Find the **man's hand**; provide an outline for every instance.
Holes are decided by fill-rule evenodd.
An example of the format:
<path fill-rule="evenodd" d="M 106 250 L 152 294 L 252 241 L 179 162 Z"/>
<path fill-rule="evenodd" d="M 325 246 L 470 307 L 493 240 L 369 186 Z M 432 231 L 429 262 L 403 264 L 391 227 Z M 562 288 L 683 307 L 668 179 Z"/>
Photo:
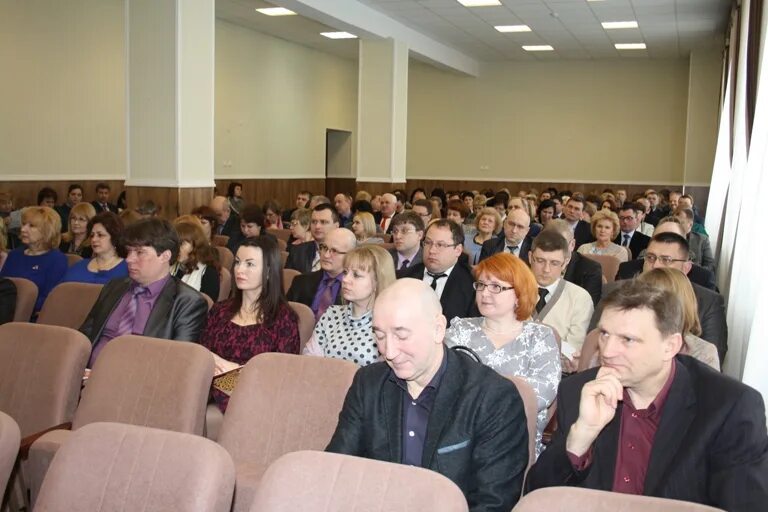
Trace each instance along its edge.
<path fill-rule="evenodd" d="M 601 431 L 614 417 L 618 403 L 623 397 L 623 388 L 616 370 L 602 366 L 598 372 L 596 379 L 584 385 L 582 389 L 579 407 L 579 415 L 569 432 L 566 442 L 566 450 L 576 456 L 581 456 L 587 452 Z"/>

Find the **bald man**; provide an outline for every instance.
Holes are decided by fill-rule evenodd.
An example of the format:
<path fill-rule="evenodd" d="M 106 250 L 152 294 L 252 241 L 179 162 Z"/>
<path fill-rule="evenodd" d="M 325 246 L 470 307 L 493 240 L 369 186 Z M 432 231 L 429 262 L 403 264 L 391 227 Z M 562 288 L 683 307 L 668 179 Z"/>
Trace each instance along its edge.
<path fill-rule="evenodd" d="M 216 234 L 234 238 L 240 235 L 240 219 L 238 215 L 231 212 L 229 203 L 226 197 L 222 196 L 215 196 L 209 204 L 209 207 L 214 210 L 219 220 Z"/>
<path fill-rule="evenodd" d="M 447 323 L 434 290 L 421 280 L 402 278 L 384 290 L 376 300 L 373 311 L 373 331 L 383 361 L 359 369 L 347 394 L 337 427 L 327 451 L 428 468 L 450 478 L 464 493 L 472 512 L 508 512 L 517 502 L 529 456 L 526 420 L 522 400 L 514 384 L 463 352 L 447 349 L 443 343 Z"/>

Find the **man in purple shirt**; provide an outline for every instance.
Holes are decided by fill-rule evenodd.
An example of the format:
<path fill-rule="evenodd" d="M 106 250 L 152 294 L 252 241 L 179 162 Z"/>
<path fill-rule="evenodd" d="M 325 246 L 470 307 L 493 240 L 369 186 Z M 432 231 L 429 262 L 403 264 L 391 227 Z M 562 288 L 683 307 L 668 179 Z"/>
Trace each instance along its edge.
<path fill-rule="evenodd" d="M 100 351 L 113 338 L 128 334 L 135 334 L 158 338 L 197 342 L 205 323 L 207 312 L 207 303 L 200 293 L 170 275 L 170 268 L 178 256 L 179 240 L 174 228 L 168 221 L 150 217 L 130 226 L 125 231 L 124 243 L 127 249 L 128 278 L 115 279 L 106 284 L 80 330 L 91 340 L 93 347 L 89 368 L 93 364 Z"/>
<path fill-rule="evenodd" d="M 768 501 L 768 441 L 764 403 L 758 392 L 740 382 L 719 373 L 689 356 L 681 355 L 683 312 L 680 300 L 672 293 L 635 280 L 623 282 L 604 299 L 602 315 L 598 326 L 601 367 L 577 374 L 561 382 L 557 400 L 558 429 L 551 442 L 528 474 L 528 489 L 567 485 L 695 502 L 733 511 L 760 511 Z"/>

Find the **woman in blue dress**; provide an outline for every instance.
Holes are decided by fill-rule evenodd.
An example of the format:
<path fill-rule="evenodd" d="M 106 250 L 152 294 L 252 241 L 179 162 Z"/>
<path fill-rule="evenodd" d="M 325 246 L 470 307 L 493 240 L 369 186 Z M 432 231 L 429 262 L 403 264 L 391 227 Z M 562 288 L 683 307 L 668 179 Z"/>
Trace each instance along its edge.
<path fill-rule="evenodd" d="M 83 259 L 69 268 L 62 282 L 78 282 L 98 284 L 104 284 L 112 279 L 126 277 L 128 273 L 127 264 L 123 258 L 124 250 L 122 242 L 124 227 L 121 219 L 117 214 L 110 212 L 103 212 L 93 217 L 88 223 L 87 229 L 93 256 L 89 259 Z"/>

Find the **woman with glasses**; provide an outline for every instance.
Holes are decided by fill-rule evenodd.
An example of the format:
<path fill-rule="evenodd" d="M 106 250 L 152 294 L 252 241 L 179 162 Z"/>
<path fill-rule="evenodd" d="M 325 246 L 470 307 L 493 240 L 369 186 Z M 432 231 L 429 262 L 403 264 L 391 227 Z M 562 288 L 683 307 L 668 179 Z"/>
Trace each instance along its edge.
<path fill-rule="evenodd" d="M 88 223 L 87 230 L 92 252 L 92 258 L 82 260 L 70 267 L 61 282 L 78 282 L 100 284 L 105 284 L 110 280 L 128 276 L 128 268 L 124 259 L 125 251 L 122 242 L 124 228 L 121 218 L 113 212 L 102 212 L 93 217 Z"/>
<path fill-rule="evenodd" d="M 290 228 L 291 232 L 290 245 L 299 245 L 313 240 L 310 228 L 311 218 L 311 210 L 304 208 L 298 208 L 292 212 L 290 219 Z"/>
<path fill-rule="evenodd" d="M 479 357 L 483 363 L 505 376 L 518 376 L 526 379 L 536 393 L 538 405 L 537 432 L 536 440 L 537 455 L 542 451 L 541 436 L 547 421 L 547 408 L 555 398 L 561 374 L 560 351 L 552 328 L 529 320 L 538 300 L 538 285 L 529 268 L 518 258 L 508 253 L 498 253 L 480 262 L 474 269 L 476 300 L 481 316 L 476 318 L 454 318 L 444 340 L 448 346 L 463 346 L 472 349 Z"/>
<path fill-rule="evenodd" d="M 385 243 L 383 239 L 376 236 L 377 232 L 377 228 L 374 216 L 370 213 L 361 211 L 354 214 L 351 229 L 355 235 L 356 239 L 359 244 L 378 244 Z"/>
<path fill-rule="evenodd" d="M 85 258 L 91 258 L 91 253 L 90 240 L 87 227 L 90 220 L 96 215 L 96 211 L 92 204 L 86 202 L 82 202 L 73 206 L 69 214 L 67 232 L 63 233 L 61 237 L 61 242 L 59 246 L 60 251 L 66 254 L 75 254 Z"/>

